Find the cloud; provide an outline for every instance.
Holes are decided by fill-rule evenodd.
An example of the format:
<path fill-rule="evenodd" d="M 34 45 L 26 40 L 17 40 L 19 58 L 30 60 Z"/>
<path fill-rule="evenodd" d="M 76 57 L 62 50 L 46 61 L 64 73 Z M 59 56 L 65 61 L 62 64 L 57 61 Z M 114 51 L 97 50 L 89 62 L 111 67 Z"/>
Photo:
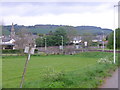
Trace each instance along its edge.
<path fill-rule="evenodd" d="M 57 15 L 49 14 L 41 16 L 31 17 L 33 16 L 27 17 L 11 16 L 5 18 L 4 21 L 4 22 L 11 23 L 11 21 L 14 21 L 14 23 L 26 25 L 42 24 L 50 24 L 65 25 L 71 25 L 76 26 L 85 25 L 100 26 L 106 28 L 112 28 L 113 26 L 113 18 L 110 17 L 114 17 L 111 14 L 110 10 L 109 12 L 99 14 L 99 13 L 94 14 L 90 13 L 78 14 L 65 14 Z"/>
<path fill-rule="evenodd" d="M 5 2 L 7 3 L 2 3 L 2 5 L 0 5 L 1 11 L 2 12 L 1 16 L 3 16 L 4 22 L 6 24 L 10 24 L 13 22 L 18 24 L 27 25 L 44 24 L 57 24 L 78 26 L 83 25 L 87 25 L 98 26 L 106 28 L 113 28 L 113 7 L 114 3 L 108 2 L 31 2 L 33 3 L 25 2 L 15 2 L 17 3 L 11 2 L 12 3 Z"/>
<path fill-rule="evenodd" d="M 72 13 L 78 13 L 93 12 L 93 13 L 96 12 L 100 12 L 105 10 L 109 8 L 110 8 L 110 4 L 99 3 L 93 2 L 95 3 L 87 2 L 88 3 L 83 2 L 85 3 L 81 2 L 78 3 L 74 2 L 75 3 L 67 2 L 63 2 L 59 3 L 56 2 L 52 3 L 3 3 L 2 8 L 1 6 L 2 11 L 2 15 L 5 16 L 11 15 L 26 16 L 35 16 L 47 14 L 54 14 L 58 15 L 56 14 Z"/>
<path fill-rule="evenodd" d="M 120 0 L 113 0 L 115 1 L 111 0 L 1 0 L 1 2 L 118 2 Z"/>

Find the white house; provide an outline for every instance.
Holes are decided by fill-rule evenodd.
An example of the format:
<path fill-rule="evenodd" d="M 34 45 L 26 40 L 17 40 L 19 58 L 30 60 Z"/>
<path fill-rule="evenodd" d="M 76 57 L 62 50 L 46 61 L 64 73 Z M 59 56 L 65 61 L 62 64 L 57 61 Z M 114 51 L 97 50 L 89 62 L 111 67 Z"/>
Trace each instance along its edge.
<path fill-rule="evenodd" d="M 9 36 L 0 36 L 0 46 L 2 46 L 1 50 L 2 49 L 14 49 L 15 43 L 15 33 L 13 24 L 12 22 L 11 35 Z"/>

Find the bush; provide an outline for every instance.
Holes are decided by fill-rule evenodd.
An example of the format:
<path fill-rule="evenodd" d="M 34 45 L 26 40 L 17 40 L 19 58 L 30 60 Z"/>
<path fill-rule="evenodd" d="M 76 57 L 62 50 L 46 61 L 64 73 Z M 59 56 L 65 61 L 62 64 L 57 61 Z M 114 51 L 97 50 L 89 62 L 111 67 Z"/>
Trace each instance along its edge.
<path fill-rule="evenodd" d="M 53 82 L 49 84 L 48 87 L 49 88 L 64 88 L 64 82 Z"/>
<path fill-rule="evenodd" d="M 36 50 L 33 52 L 38 53 L 38 49 L 34 49 Z"/>
<path fill-rule="evenodd" d="M 1 51 L 3 52 L 1 53 L 6 54 L 12 54 L 21 53 L 21 50 L 14 50 L 10 49 L 6 49 Z"/>

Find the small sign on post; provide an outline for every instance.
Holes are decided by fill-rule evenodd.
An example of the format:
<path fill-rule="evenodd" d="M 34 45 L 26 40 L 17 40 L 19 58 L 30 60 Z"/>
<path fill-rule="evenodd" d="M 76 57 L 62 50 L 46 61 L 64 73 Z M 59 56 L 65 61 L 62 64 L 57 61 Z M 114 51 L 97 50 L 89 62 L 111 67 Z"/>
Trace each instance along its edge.
<path fill-rule="evenodd" d="M 24 68 L 23 74 L 22 75 L 22 79 L 20 85 L 20 87 L 21 89 L 24 82 L 24 77 L 25 75 L 28 62 L 30 59 L 30 55 L 33 54 L 34 54 L 34 52 L 35 48 L 32 48 L 30 45 L 30 43 L 28 48 L 28 46 L 26 47 L 25 48 L 24 53 L 28 53 L 28 54 Z"/>
<path fill-rule="evenodd" d="M 29 53 L 29 47 L 25 47 L 24 53 Z M 30 54 L 34 54 L 34 52 L 35 48 L 31 48 L 30 50 Z"/>
<path fill-rule="evenodd" d="M 24 52 L 24 53 L 28 53 L 29 51 L 29 47 L 25 47 Z"/>
<path fill-rule="evenodd" d="M 31 48 L 30 53 L 30 54 L 34 54 L 35 48 Z"/>

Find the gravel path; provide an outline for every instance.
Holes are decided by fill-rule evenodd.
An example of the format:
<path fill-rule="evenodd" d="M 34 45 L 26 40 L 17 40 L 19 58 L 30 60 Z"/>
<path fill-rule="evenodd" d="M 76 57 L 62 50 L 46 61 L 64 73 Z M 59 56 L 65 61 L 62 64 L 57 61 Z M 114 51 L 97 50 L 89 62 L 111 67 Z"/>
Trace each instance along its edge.
<path fill-rule="evenodd" d="M 114 71 L 111 77 L 107 77 L 105 80 L 105 81 L 102 86 L 99 87 L 102 88 L 118 88 L 118 72 L 119 70 L 120 72 L 120 67 L 118 71 L 118 68 L 115 72 Z"/>

